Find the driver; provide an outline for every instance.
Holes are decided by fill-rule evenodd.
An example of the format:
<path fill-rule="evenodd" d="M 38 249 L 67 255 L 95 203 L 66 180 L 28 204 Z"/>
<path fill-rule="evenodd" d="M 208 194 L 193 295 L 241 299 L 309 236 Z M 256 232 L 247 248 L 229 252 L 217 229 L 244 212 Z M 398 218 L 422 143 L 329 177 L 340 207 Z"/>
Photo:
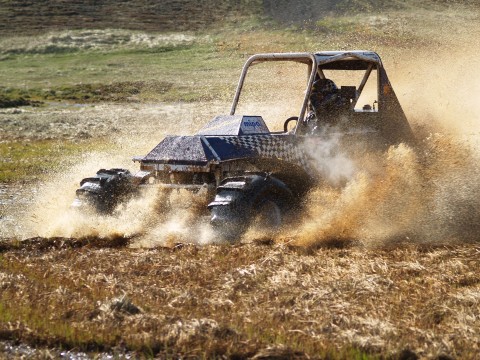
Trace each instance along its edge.
<path fill-rule="evenodd" d="M 339 114 L 347 108 L 346 100 L 341 97 L 339 89 L 333 81 L 329 79 L 318 79 L 313 83 L 310 97 L 309 112 L 307 116 L 307 121 L 313 125 L 314 129 L 318 127 L 320 121 L 323 123 L 332 125 L 337 122 Z"/>

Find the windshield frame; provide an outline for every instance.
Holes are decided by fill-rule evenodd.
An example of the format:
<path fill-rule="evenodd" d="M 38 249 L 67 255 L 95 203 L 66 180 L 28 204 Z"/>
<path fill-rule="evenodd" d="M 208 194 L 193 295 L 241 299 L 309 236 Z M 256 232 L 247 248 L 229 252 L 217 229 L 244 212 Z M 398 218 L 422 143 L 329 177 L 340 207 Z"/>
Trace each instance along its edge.
<path fill-rule="evenodd" d="M 384 85 L 390 87 L 389 83 L 385 76 L 380 58 L 376 52 L 361 50 L 354 50 L 352 51 L 327 51 L 312 53 L 303 52 L 295 53 L 268 53 L 253 55 L 248 59 L 243 67 L 233 102 L 231 108 L 230 115 L 235 115 L 236 110 L 248 71 L 250 67 L 260 63 L 276 61 L 283 62 L 294 62 L 306 64 L 308 68 L 309 77 L 303 101 L 295 127 L 289 133 L 294 135 L 304 122 L 312 86 L 317 76 L 321 78 L 326 78 L 322 70 L 365 70 L 366 72 L 359 88 L 360 90 L 354 100 L 354 105 L 358 101 L 364 86 L 369 77 L 372 70 L 377 70 L 377 100 L 380 111 L 384 95 L 380 90 Z"/>
<path fill-rule="evenodd" d="M 234 115 L 239 101 L 242 90 L 248 71 L 250 67 L 260 63 L 276 61 L 287 62 L 294 62 L 306 64 L 308 67 L 308 71 L 309 75 L 304 97 L 298 117 L 299 119 L 295 127 L 292 131 L 295 134 L 300 123 L 302 123 L 304 119 L 308 103 L 311 88 L 314 81 L 318 66 L 317 61 L 314 55 L 310 53 L 273 53 L 269 54 L 259 54 L 251 56 L 244 65 L 239 81 L 231 108 L 230 115 Z"/>

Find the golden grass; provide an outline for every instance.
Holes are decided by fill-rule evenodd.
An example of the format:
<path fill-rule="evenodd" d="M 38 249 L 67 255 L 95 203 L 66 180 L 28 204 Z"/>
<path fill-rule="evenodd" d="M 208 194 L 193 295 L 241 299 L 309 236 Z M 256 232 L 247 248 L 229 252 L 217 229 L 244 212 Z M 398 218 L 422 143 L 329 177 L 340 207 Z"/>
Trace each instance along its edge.
<path fill-rule="evenodd" d="M 269 246 L 254 243 L 232 246 L 179 246 L 172 248 L 141 249 L 119 248 L 122 244 L 92 239 L 80 240 L 56 239 L 47 246 L 38 240 L 3 247 L 0 262 L 0 335 L 34 345 L 59 346 L 84 350 L 108 351 L 121 344 L 123 349 L 159 356 L 215 357 L 224 355 L 245 357 L 270 351 L 302 357 L 329 356 L 336 358 L 397 355 L 408 349 L 423 357 L 433 357 L 443 354 L 463 358 L 475 358 L 480 351 L 476 337 L 480 330 L 480 282 L 474 270 L 479 266 L 479 245 L 422 248 L 415 246 L 370 250 L 355 246 L 337 247 L 327 246 L 312 250 L 292 248 L 283 245 Z"/>

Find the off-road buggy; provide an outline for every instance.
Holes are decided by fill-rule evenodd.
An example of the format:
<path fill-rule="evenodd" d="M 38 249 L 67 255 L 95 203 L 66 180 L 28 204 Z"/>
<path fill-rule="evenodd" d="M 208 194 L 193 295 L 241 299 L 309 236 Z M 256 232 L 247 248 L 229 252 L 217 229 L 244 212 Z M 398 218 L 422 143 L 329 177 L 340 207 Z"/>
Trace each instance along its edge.
<path fill-rule="evenodd" d="M 281 225 L 287 213 L 298 206 L 306 193 L 314 185 L 325 181 L 325 176 L 315 163 L 321 162 L 323 153 L 314 150 L 329 140 L 333 133 L 345 148 L 362 149 L 353 145 L 361 143 L 371 148 L 383 150 L 394 144 L 414 142 L 413 134 L 390 83 L 379 56 L 372 51 L 332 51 L 312 53 L 275 53 L 254 55 L 247 60 L 243 68 L 229 115 L 218 115 L 192 136 L 168 136 L 146 155 L 132 159 L 140 164 L 140 170 L 135 175 L 124 169 L 99 170 L 95 176 L 81 180 L 73 206 L 80 208 L 88 206 L 103 214 L 112 213 L 119 204 L 138 193 L 142 187 L 161 187 L 165 189 L 187 189 L 206 197 L 206 211 L 210 212 L 211 224 L 228 238 L 234 240 L 256 219 L 266 226 L 275 228 Z M 338 83 L 337 94 L 346 106 L 337 113 L 326 115 L 324 119 L 313 116 L 311 98 L 312 87 L 317 80 L 329 78 Z"/>

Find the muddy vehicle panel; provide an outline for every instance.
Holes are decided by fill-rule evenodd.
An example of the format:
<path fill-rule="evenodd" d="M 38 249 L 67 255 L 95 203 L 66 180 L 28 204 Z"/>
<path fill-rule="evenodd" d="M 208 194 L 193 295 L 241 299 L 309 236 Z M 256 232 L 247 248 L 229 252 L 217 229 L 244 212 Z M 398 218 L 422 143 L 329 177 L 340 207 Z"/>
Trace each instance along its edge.
<path fill-rule="evenodd" d="M 74 204 L 80 208 L 93 205 L 99 212 L 109 213 L 114 206 L 137 192 L 137 188 L 144 186 L 156 186 L 168 189 L 187 189 L 196 193 L 202 188 L 208 204 L 205 211 L 210 211 L 212 225 L 228 239 L 237 239 L 254 219 L 260 219 L 261 226 L 278 229 L 287 214 L 299 204 L 304 194 L 314 185 L 324 180 L 311 163 L 312 154 L 305 151 L 305 142 L 324 142 L 326 134 L 339 134 L 345 145 L 363 142 L 373 149 L 382 151 L 397 143 L 414 143 L 414 137 L 378 55 L 369 51 L 337 52 L 260 54 L 248 59 L 242 71 L 229 115 L 216 116 L 193 136 L 168 136 L 145 156 L 133 158 L 140 164 L 140 171 L 134 175 L 118 169 L 112 169 L 110 178 L 96 181 L 99 186 L 91 187 L 84 185 L 93 182 L 92 178 L 83 179 Z M 127 194 L 112 190 L 114 181 L 123 182 L 119 189 L 124 189 Z M 269 73 L 268 66 L 281 64 L 281 68 Z M 250 77 L 260 82 L 258 86 L 253 86 L 246 80 Z M 253 105 L 243 106 L 243 99 L 253 99 Z M 287 79 L 286 86 L 277 86 L 278 79 Z M 301 69 L 294 72 L 289 71 L 290 66 Z M 124 185 L 125 178 L 129 178 L 130 186 Z M 254 89 L 252 96 L 247 95 L 249 89 Z M 281 91 L 285 92 L 283 100 L 280 95 Z M 280 101 L 280 105 L 269 102 Z"/>

